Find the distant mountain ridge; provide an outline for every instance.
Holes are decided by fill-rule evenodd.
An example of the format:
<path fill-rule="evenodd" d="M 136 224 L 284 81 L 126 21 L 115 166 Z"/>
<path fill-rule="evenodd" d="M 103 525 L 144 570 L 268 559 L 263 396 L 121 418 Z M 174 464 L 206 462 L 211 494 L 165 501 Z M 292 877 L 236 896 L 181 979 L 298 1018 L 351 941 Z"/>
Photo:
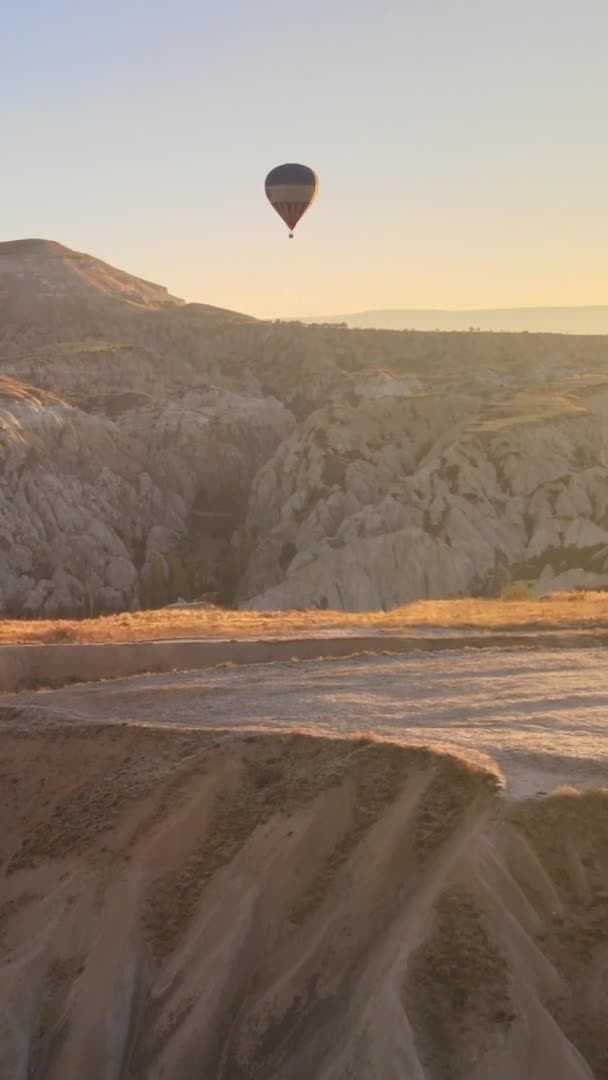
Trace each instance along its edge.
<path fill-rule="evenodd" d="M 352 328 L 368 329 L 460 331 L 474 329 L 498 332 L 526 332 L 584 334 L 608 334 L 608 305 L 585 306 L 522 307 L 508 308 L 459 310 L 439 309 L 379 309 L 344 315 L 308 317 L 300 321 L 307 323 L 319 323 L 330 324 L 345 323 Z"/>

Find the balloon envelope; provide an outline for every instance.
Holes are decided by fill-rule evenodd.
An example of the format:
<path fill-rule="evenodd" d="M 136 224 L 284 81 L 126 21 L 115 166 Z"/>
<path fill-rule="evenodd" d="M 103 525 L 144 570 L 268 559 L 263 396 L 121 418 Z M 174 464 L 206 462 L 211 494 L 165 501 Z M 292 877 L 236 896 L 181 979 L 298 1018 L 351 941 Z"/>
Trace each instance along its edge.
<path fill-rule="evenodd" d="M 314 199 L 318 189 L 318 179 L 313 170 L 306 166 L 298 164 L 284 164 L 273 169 L 266 178 L 265 185 L 266 194 L 272 206 L 287 225 L 291 233 Z"/>

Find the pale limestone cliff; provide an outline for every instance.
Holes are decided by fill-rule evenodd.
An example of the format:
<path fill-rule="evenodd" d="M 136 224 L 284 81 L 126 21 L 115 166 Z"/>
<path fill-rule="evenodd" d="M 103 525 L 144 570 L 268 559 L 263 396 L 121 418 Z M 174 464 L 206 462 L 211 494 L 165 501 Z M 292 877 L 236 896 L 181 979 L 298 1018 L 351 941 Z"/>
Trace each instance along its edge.
<path fill-rule="evenodd" d="M 0 611 L 28 614 L 77 614 L 163 603 L 200 595 L 253 607 L 327 606 L 354 609 L 386 607 L 417 597 L 496 591 L 513 579 L 528 579 L 538 591 L 608 584 L 608 340 L 542 335 L 391 333 L 256 322 L 238 314 L 177 301 L 163 289 L 44 240 L 0 244 Z"/>

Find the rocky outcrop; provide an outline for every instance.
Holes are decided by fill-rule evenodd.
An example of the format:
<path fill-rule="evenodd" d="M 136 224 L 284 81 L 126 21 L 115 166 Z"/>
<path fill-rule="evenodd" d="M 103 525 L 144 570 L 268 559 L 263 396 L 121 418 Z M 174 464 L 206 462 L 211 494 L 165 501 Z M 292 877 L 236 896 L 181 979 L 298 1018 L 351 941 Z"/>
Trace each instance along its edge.
<path fill-rule="evenodd" d="M 608 443 L 604 408 L 593 413 L 568 398 L 551 417 L 513 413 L 513 401 L 505 401 L 505 417 L 489 420 L 485 399 L 438 395 L 367 402 L 355 410 L 315 412 L 262 469 L 254 482 L 246 529 L 254 541 L 240 601 L 249 607 L 332 607 L 356 610 L 391 606 L 423 597 L 494 593 L 514 578 L 526 578 L 539 593 L 567 587 L 600 587 L 608 585 Z"/>
<path fill-rule="evenodd" d="M 193 591 L 218 590 L 231 557 L 230 537 L 238 525 L 256 467 L 290 430 L 292 419 L 278 402 L 267 399 L 241 399 L 222 391 L 188 397 L 181 403 L 149 404 L 113 417 L 77 409 L 53 394 L 0 377 L 0 451 L 3 469 L 0 490 L 0 608 L 6 612 L 30 615 L 90 614 L 162 603 Z"/>
<path fill-rule="evenodd" d="M 176 300 L 164 289 L 44 240 L 0 244 L 0 612 L 30 615 L 88 614 L 203 596 L 251 607 L 326 606 L 358 610 L 385 607 L 417 597 L 496 592 L 514 579 L 527 579 L 537 591 L 608 585 L 608 347 L 606 339 L 534 335 L 392 333 L 257 322 L 243 315 Z"/>

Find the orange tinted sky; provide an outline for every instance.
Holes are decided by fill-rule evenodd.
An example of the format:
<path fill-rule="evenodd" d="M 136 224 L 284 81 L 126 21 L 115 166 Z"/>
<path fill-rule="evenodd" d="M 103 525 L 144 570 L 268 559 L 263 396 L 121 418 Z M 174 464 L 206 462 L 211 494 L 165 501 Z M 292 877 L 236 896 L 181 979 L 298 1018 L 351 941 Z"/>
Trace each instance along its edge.
<path fill-rule="evenodd" d="M 168 285 L 177 294 L 262 315 L 334 313 L 376 307 L 466 307 L 608 303 L 608 152 L 606 139 L 608 7 L 604 0 L 509 0 L 311 0 L 305 5 L 244 0 L 200 1 L 108 0 L 103 5 L 33 0 L 3 13 L 3 62 L 0 72 L 5 146 L 11 151 L 2 168 L 1 237 L 50 237 Z M 320 175 L 320 196 L 291 243 L 263 195 L 263 178 L 271 166 L 290 159 L 311 164 Z"/>

